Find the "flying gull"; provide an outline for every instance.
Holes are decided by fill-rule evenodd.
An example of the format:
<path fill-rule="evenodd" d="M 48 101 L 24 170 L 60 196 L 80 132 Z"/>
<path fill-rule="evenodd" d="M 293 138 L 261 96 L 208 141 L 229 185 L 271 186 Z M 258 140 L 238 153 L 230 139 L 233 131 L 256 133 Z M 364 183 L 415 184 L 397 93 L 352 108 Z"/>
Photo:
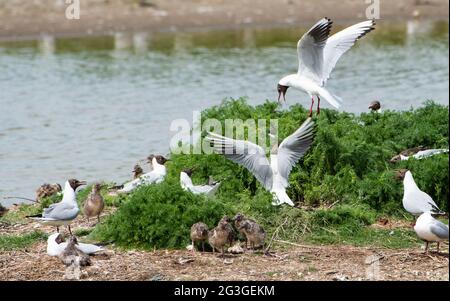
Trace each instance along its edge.
<path fill-rule="evenodd" d="M 270 163 L 266 156 L 264 149 L 257 145 L 248 141 L 236 140 L 213 133 L 209 133 L 205 140 L 211 142 L 215 152 L 222 154 L 228 159 L 247 168 L 257 179 L 263 185 L 266 190 L 271 192 L 274 196 L 273 201 L 273 205 L 280 205 L 284 203 L 294 206 L 294 204 L 287 194 L 286 189 L 289 185 L 288 178 L 292 168 L 296 163 L 306 152 L 310 147 L 313 141 L 314 123 L 309 117 L 295 132 L 283 140 L 279 147 L 276 143 L 272 148 L 270 156 Z"/>
<path fill-rule="evenodd" d="M 339 108 L 343 101 L 337 96 L 332 94 L 324 87 L 331 73 L 340 57 L 354 45 L 356 41 L 374 29 L 375 22 L 372 20 L 364 21 L 349 27 L 329 37 L 332 24 L 331 20 L 327 18 L 323 18 L 314 25 L 299 41 L 297 45 L 298 61 L 298 72 L 284 77 L 279 81 L 277 89 L 279 94 L 278 102 L 282 95 L 285 102 L 285 93 L 289 87 L 302 91 L 308 94 L 312 100 L 309 115 L 311 118 L 315 95 L 318 99 L 317 114 L 320 114 L 320 97 L 322 97 L 335 108 Z"/>

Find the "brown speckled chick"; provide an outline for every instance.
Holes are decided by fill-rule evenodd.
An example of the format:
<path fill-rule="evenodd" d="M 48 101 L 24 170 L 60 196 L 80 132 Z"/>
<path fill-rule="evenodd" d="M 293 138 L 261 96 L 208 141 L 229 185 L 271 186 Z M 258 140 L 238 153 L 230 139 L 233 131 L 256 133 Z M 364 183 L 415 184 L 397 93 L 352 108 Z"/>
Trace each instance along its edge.
<path fill-rule="evenodd" d="M 99 223 L 100 221 L 100 215 L 104 208 L 104 200 L 101 194 L 100 193 L 101 188 L 101 184 L 97 183 L 93 186 L 91 193 L 88 196 L 85 202 L 84 207 L 84 213 L 86 216 L 89 223 L 89 218 L 97 216 L 97 219 Z"/>
<path fill-rule="evenodd" d="M 76 246 L 78 243 L 77 239 L 75 236 L 71 236 L 69 239 L 67 246 L 62 254 L 59 256 L 63 263 L 67 266 L 75 265 L 79 264 L 81 266 L 87 266 L 91 264 L 91 261 L 89 256 L 78 249 Z"/>
<path fill-rule="evenodd" d="M 234 238 L 234 232 L 232 227 L 230 217 L 224 216 L 219 222 L 217 226 L 213 230 L 209 231 L 208 236 L 208 241 L 210 245 L 211 245 L 213 249 L 214 254 L 216 249 L 221 251 L 221 255 L 224 256 L 224 247 L 226 244 L 230 244 L 230 240 L 232 242 Z"/>
<path fill-rule="evenodd" d="M 36 190 L 36 201 L 38 202 L 42 200 L 44 198 L 49 197 L 57 193 L 62 191 L 62 189 L 60 185 L 58 184 L 48 184 L 46 183 L 42 185 Z"/>
<path fill-rule="evenodd" d="M 251 248 L 255 250 L 255 247 L 264 247 L 266 236 L 266 232 L 258 223 L 251 219 L 246 218 L 243 214 L 238 214 L 234 217 L 235 225 L 237 230 L 244 235 L 246 242 L 246 248 L 247 246 L 247 242 L 250 243 Z"/>
<path fill-rule="evenodd" d="M 143 173 L 143 171 L 142 167 L 138 164 L 137 163 L 134 167 L 133 172 L 133 178 L 136 179 L 140 177 Z"/>
<path fill-rule="evenodd" d="M 208 238 L 208 232 L 209 230 L 207 225 L 201 222 L 199 222 L 192 225 L 190 235 L 192 243 L 193 251 L 195 251 L 195 243 L 196 241 L 200 241 L 202 245 L 202 251 L 205 252 L 204 243 Z"/>

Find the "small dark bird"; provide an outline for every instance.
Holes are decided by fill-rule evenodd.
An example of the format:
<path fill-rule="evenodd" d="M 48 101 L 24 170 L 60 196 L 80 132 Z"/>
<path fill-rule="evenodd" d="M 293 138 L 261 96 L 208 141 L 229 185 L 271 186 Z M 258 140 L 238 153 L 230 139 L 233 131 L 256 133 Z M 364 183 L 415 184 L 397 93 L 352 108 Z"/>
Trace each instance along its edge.
<path fill-rule="evenodd" d="M 133 178 L 136 179 L 140 177 L 143 173 L 143 170 L 139 164 L 137 164 L 134 166 L 133 173 Z"/>
<path fill-rule="evenodd" d="M 379 101 L 375 100 L 376 101 L 372 101 L 369 105 L 368 108 L 371 109 L 372 112 L 376 112 L 380 110 L 381 108 L 381 103 Z"/>
<path fill-rule="evenodd" d="M 85 202 L 84 207 L 84 214 L 87 218 L 89 223 L 89 218 L 92 217 L 97 217 L 98 222 L 100 222 L 100 215 L 102 212 L 105 206 L 103 197 L 100 192 L 101 190 L 101 184 L 97 183 L 93 186 L 91 193 L 88 196 Z"/>
<path fill-rule="evenodd" d="M 9 209 L 5 208 L 1 203 L 0 206 L 0 217 L 2 217 L 8 210 Z"/>
<path fill-rule="evenodd" d="M 40 202 L 43 199 L 47 197 L 49 197 L 57 193 L 62 191 L 62 189 L 60 185 L 56 183 L 54 184 L 48 184 L 46 183 L 42 185 L 36 190 L 36 202 Z"/>
<path fill-rule="evenodd" d="M 233 240 L 233 231 L 230 218 L 225 215 L 219 222 L 217 226 L 213 230 L 209 231 L 208 236 L 208 241 L 210 245 L 211 245 L 213 249 L 214 254 L 216 249 L 221 251 L 221 256 L 224 256 L 224 246 L 231 243 L 229 242 Z"/>
<path fill-rule="evenodd" d="M 70 236 L 67 246 L 62 254 L 59 256 L 62 261 L 66 266 L 70 266 L 79 264 L 79 266 L 87 266 L 91 264 L 91 261 L 89 256 L 81 251 L 75 246 L 79 244 L 78 243 L 77 238 L 74 236 Z"/>
<path fill-rule="evenodd" d="M 252 249 L 255 249 L 255 247 L 264 247 L 266 236 L 266 232 L 258 223 L 253 220 L 247 218 L 241 214 L 237 214 L 234 219 L 237 230 L 241 233 L 243 233 L 246 239 L 246 246 L 248 241 Z"/>
<path fill-rule="evenodd" d="M 209 230 L 207 225 L 201 222 L 199 222 L 191 226 L 191 231 L 190 235 L 192 243 L 193 251 L 195 251 L 195 243 L 196 241 L 200 241 L 202 245 L 202 251 L 205 252 L 204 243 L 208 238 L 208 232 Z"/>

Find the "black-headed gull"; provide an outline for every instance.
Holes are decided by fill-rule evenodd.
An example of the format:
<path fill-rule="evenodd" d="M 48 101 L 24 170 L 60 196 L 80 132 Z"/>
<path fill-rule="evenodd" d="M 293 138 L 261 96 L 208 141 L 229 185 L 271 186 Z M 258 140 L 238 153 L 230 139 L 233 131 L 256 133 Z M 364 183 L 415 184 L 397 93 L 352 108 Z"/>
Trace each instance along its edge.
<path fill-rule="evenodd" d="M 294 206 L 294 204 L 287 194 L 286 189 L 289 185 L 288 178 L 292 168 L 310 147 L 313 140 L 314 122 L 309 117 L 295 132 L 283 140 L 279 147 L 277 144 L 273 146 L 270 156 L 270 164 L 263 148 L 253 143 L 247 141 L 231 139 L 211 132 L 206 138 L 213 146 L 214 151 L 223 155 L 230 160 L 247 168 L 257 179 L 264 187 L 268 191 L 274 195 L 273 204 L 278 205 L 285 203 Z"/>
<path fill-rule="evenodd" d="M 212 185 L 194 185 L 192 181 L 191 176 L 194 170 L 195 169 L 184 169 L 184 170 L 180 172 L 180 184 L 182 188 L 186 191 L 189 191 L 195 194 L 204 194 L 208 196 L 210 196 L 214 195 L 220 186 L 220 182 L 216 182 L 211 184 Z"/>
<path fill-rule="evenodd" d="M 373 112 L 381 113 L 381 103 L 379 101 L 375 100 L 373 101 L 369 104 L 368 108 Z"/>
<path fill-rule="evenodd" d="M 411 172 L 405 169 L 399 170 L 399 177 L 403 179 L 404 188 L 404 192 L 402 202 L 404 209 L 413 215 L 418 216 L 425 212 L 431 212 L 434 214 L 444 215 L 446 212 L 441 211 L 437 205 L 431 197 L 426 193 L 420 190 L 415 182 Z"/>
<path fill-rule="evenodd" d="M 125 184 L 122 188 L 117 191 L 119 193 L 128 193 L 132 191 L 138 187 L 142 185 L 155 184 L 161 183 L 165 178 L 167 172 L 166 171 L 165 163 L 170 160 L 160 155 L 155 156 L 151 155 L 149 158 L 149 164 L 151 161 L 152 167 L 153 165 L 153 170 L 140 176 L 140 177 L 129 182 Z"/>
<path fill-rule="evenodd" d="M 430 157 L 432 156 L 449 152 L 449 149 L 427 149 L 422 146 L 418 146 L 420 147 L 411 148 L 403 151 L 399 154 L 390 159 L 390 163 L 396 163 L 400 161 L 404 161 L 413 158 L 418 160 Z"/>
<path fill-rule="evenodd" d="M 47 242 L 47 254 L 50 256 L 58 256 L 62 255 L 68 244 L 69 243 L 64 241 L 62 235 L 58 233 L 54 233 L 48 237 Z M 78 243 L 77 241 L 75 247 L 84 253 L 89 255 L 104 251 L 102 247 L 92 244 Z"/>
<path fill-rule="evenodd" d="M 414 229 L 419 238 L 426 242 L 425 252 L 428 252 L 428 247 L 429 243 L 433 242 L 437 242 L 437 252 L 439 252 L 439 248 L 440 242 L 449 239 L 449 227 L 432 216 L 431 212 L 425 212 L 420 215 L 415 224 Z"/>
<path fill-rule="evenodd" d="M 311 118 L 315 95 L 318 99 L 317 114 L 320 114 L 320 97 L 322 97 L 335 108 L 339 108 L 342 103 L 341 99 L 324 88 L 326 82 L 340 57 L 355 44 L 356 41 L 374 29 L 375 22 L 372 20 L 364 21 L 349 27 L 329 37 L 332 24 L 331 20 L 327 18 L 323 18 L 314 25 L 307 33 L 302 36 L 297 45 L 298 61 L 299 61 L 298 72 L 284 77 L 278 82 L 279 103 L 282 95 L 285 101 L 285 95 L 288 88 L 292 87 L 308 94 L 312 100 L 309 115 Z"/>
<path fill-rule="evenodd" d="M 57 227 L 57 231 L 59 232 L 59 226 L 65 225 L 68 226 L 68 231 L 72 234 L 70 226 L 71 222 L 76 218 L 79 212 L 79 208 L 76 199 L 76 188 L 87 183 L 84 181 L 80 181 L 75 179 L 71 179 L 66 181 L 62 201 L 57 203 L 52 204 L 47 208 L 44 209 L 42 214 L 39 215 L 29 216 L 28 217 L 41 223 L 44 224 L 55 226 Z"/>

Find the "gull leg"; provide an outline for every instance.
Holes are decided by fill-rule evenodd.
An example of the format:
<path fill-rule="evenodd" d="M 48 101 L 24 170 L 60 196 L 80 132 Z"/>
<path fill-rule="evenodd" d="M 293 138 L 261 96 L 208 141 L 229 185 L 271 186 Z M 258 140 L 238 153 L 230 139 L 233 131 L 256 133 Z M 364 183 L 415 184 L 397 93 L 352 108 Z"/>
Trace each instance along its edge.
<path fill-rule="evenodd" d="M 425 254 L 428 254 L 428 248 L 429 244 L 430 243 L 426 242 L 425 249 Z"/>
<path fill-rule="evenodd" d="M 204 240 L 203 242 L 202 240 L 202 251 L 205 252 Z"/>
<path fill-rule="evenodd" d="M 437 253 L 439 253 L 440 246 L 440 242 L 437 242 Z"/>
<path fill-rule="evenodd" d="M 100 223 L 100 213 L 97 217 L 98 223 Z"/>
<path fill-rule="evenodd" d="M 321 114 L 320 113 L 320 98 L 321 97 L 317 96 L 318 100 L 317 109 L 317 115 Z"/>
<path fill-rule="evenodd" d="M 59 226 L 55 227 L 57 228 L 57 233 L 59 233 Z"/>
<path fill-rule="evenodd" d="M 192 252 L 195 252 L 195 247 L 194 240 L 192 240 Z"/>
<path fill-rule="evenodd" d="M 73 236 L 70 225 L 68 225 L 68 229 L 71 236 Z"/>
<path fill-rule="evenodd" d="M 312 117 L 312 111 L 314 104 L 314 98 L 312 95 L 312 100 L 310 108 L 308 117 Z"/>

